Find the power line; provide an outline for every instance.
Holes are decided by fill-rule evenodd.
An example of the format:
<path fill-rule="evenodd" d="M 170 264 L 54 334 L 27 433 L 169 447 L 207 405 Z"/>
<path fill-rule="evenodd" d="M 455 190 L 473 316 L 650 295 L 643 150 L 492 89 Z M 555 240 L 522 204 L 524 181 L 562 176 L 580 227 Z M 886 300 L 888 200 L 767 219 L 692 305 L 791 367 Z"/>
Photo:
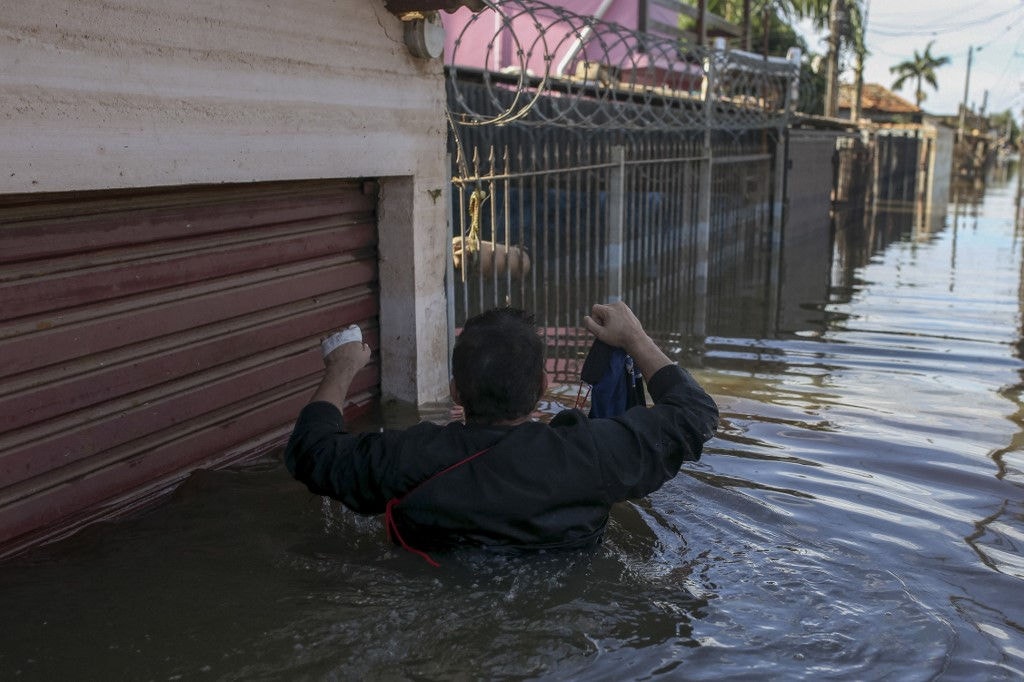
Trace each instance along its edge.
<path fill-rule="evenodd" d="M 1024 35 L 1018 34 L 1017 39 L 1012 49 L 1008 53 L 1002 69 L 992 85 L 987 88 L 992 96 L 992 110 L 1002 109 L 1002 98 L 1009 96 L 1014 90 L 1018 91 L 1016 97 L 1020 97 L 1022 91 L 1018 88 L 1009 89 L 1003 87 L 1012 64 L 1015 59 L 1024 57 L 1024 53 L 1017 51 L 1024 41 Z M 1003 32 L 982 45 L 978 48 L 988 47 L 1005 37 L 1008 32 L 1012 30 L 1014 26 L 1024 20 L 1024 14 L 1010 23 Z M 1012 107 L 1013 100 L 1012 98 L 1006 108 Z"/>
<path fill-rule="evenodd" d="M 889 37 L 926 36 L 957 32 L 978 27 L 1002 18 L 1012 13 L 1021 11 L 1024 7 L 1019 5 L 986 17 L 963 21 L 952 24 L 936 24 L 929 26 L 910 27 L 906 25 L 893 25 L 889 26 L 876 22 L 871 30 L 880 35 Z"/>
<path fill-rule="evenodd" d="M 963 26 L 979 25 L 993 21 L 1019 10 L 1023 7 L 1019 4 L 1017 6 L 1006 8 L 985 17 L 976 17 L 951 21 L 943 21 L 928 25 L 922 25 L 918 22 L 913 22 L 917 25 L 908 26 L 908 22 L 900 21 L 889 25 L 884 21 L 875 21 L 876 26 L 887 30 L 898 31 L 929 31 L 953 29 Z"/>
<path fill-rule="evenodd" d="M 1002 34 L 992 38 L 991 40 L 981 46 L 982 47 L 986 47 L 1005 37 L 1005 34 L 1010 32 L 1014 26 L 1024 20 L 1024 14 L 1023 14 L 1010 22 L 1005 28 Z M 1020 45 L 1023 36 L 1018 35 L 1018 39 L 1014 49 L 1016 53 L 1016 47 Z"/>
<path fill-rule="evenodd" d="M 1003 30 L 998 33 L 986 42 L 982 43 L 977 46 L 978 50 L 991 46 L 997 42 L 1005 39 L 1010 32 L 1019 24 L 1024 21 L 1024 11 L 1020 15 L 1014 18 L 1007 24 Z M 882 55 L 895 59 L 904 58 L 907 54 L 904 52 L 897 53 L 878 48 L 878 42 L 885 42 L 887 37 L 880 37 L 876 36 L 875 39 L 870 41 L 874 45 L 869 45 L 869 51 L 874 55 Z M 1013 55 L 1024 40 L 1024 35 L 1018 35 L 1016 44 L 1011 52 L 1011 60 Z M 1000 79 L 1009 68 L 1010 60 L 1005 63 Z M 1024 10 L 1024 5 L 1014 8 L 1018 10 Z"/>
<path fill-rule="evenodd" d="M 892 7 L 892 3 L 887 3 L 889 6 L 878 8 L 881 15 L 877 18 L 881 20 L 884 25 L 888 21 L 904 25 L 908 23 L 918 23 L 922 18 L 922 9 L 918 8 L 908 8 L 904 11 L 899 11 L 901 9 Z M 980 11 L 984 6 L 994 4 L 1005 8 L 1007 0 L 977 0 L 974 4 L 973 10 Z M 928 2 L 930 8 L 935 2 Z M 910 4 L 913 5 L 913 0 L 910 0 Z M 1005 11 L 1001 9 L 997 11 Z"/>

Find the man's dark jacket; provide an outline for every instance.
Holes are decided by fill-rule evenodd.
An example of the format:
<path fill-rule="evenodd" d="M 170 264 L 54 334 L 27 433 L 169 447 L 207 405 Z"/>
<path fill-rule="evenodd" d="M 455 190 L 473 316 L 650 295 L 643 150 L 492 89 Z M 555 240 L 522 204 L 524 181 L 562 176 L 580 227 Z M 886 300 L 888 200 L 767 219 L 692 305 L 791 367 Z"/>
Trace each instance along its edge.
<path fill-rule="evenodd" d="M 563 410 L 548 423 L 530 422 L 512 427 L 453 423 L 443 426 L 424 422 L 407 429 L 357 434 L 347 434 L 341 412 L 329 402 L 314 402 L 303 408 L 284 454 L 289 471 L 314 493 L 335 498 L 357 513 L 382 514 L 389 500 L 399 500 L 391 514 L 403 540 L 415 548 L 426 550 L 461 545 L 540 549 L 582 547 L 597 543 L 607 524 L 611 504 L 649 494 L 676 475 L 683 461 L 698 460 L 703 446 L 717 428 L 719 410 L 711 398 L 687 372 L 674 365 L 662 368 L 648 382 L 654 406 L 633 408 L 614 418 L 591 419 L 579 410 Z M 477 454 L 472 460 L 437 474 Z"/>

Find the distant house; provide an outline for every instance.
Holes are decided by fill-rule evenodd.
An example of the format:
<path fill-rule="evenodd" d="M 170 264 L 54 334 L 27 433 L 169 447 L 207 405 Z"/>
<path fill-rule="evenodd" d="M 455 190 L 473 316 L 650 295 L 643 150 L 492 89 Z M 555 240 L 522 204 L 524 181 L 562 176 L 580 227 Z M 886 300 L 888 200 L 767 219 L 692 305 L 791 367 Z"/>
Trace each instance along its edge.
<path fill-rule="evenodd" d="M 703 75 L 701 67 L 680 55 L 677 48 L 681 40 L 693 44 L 702 40 L 694 32 L 681 28 L 681 23 L 697 21 L 698 12 L 695 7 L 673 0 L 649 3 L 643 0 L 567 0 L 556 5 L 526 9 L 511 6 L 498 13 L 490 9 L 476 13 L 468 6 L 441 17 L 446 30 L 445 62 L 461 69 L 511 73 L 525 72 L 531 75 L 573 79 L 615 80 L 647 86 L 668 85 L 679 90 L 700 89 Z M 716 15 L 704 13 L 704 38 L 741 36 L 741 29 Z M 631 32 L 660 39 L 661 45 L 647 44 Z"/>
<path fill-rule="evenodd" d="M 869 83 L 863 85 L 861 97 L 861 113 L 860 118 L 869 120 L 876 123 L 921 123 L 924 114 L 923 110 L 919 107 L 877 83 Z M 851 109 L 855 98 L 854 85 L 844 84 L 840 86 L 839 101 L 839 118 L 849 118 Z"/>

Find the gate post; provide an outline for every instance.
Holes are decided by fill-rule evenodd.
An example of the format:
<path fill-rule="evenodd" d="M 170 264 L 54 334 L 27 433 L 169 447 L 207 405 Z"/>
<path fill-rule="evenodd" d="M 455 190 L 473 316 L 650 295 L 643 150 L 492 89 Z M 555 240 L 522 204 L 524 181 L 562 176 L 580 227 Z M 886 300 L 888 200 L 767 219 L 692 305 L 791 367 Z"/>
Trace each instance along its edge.
<path fill-rule="evenodd" d="M 608 219 L 609 231 L 606 254 L 607 266 L 607 303 L 613 303 L 623 299 L 623 264 L 625 205 L 625 146 L 615 145 L 610 148 L 612 165 L 609 175 Z"/>
<path fill-rule="evenodd" d="M 704 337 L 706 332 L 708 301 L 709 260 L 713 181 L 712 136 L 711 132 L 714 124 L 714 97 L 717 55 L 712 51 L 704 60 L 705 77 L 702 89 L 703 100 L 703 141 L 698 170 L 699 174 L 696 237 L 694 324 L 693 331 L 695 336 Z"/>

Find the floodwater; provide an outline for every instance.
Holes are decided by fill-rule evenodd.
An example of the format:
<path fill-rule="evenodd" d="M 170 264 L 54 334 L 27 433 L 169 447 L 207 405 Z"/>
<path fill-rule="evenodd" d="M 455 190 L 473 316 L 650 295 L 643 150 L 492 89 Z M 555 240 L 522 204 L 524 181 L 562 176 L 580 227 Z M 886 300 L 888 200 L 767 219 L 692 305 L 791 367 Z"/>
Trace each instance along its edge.
<path fill-rule="evenodd" d="M 441 570 L 386 544 L 380 520 L 360 518 L 306 492 L 273 456 L 232 470 L 196 473 L 169 501 L 135 518 L 97 526 L 0 566 L 0 677 L 16 679 L 248 680 L 633 679 L 1018 679 L 1024 676 L 1024 435 L 1021 404 L 1024 235 L 1014 224 L 1016 180 L 1005 175 L 992 179 L 982 194 L 957 203 L 931 232 L 909 215 L 881 215 L 869 229 L 840 224 L 833 247 L 800 272 L 822 274 L 807 284 L 785 276 L 784 305 L 771 333 L 745 333 L 742 321 L 709 327 L 709 338 L 680 354 L 722 405 L 723 426 L 701 459 L 648 499 L 616 507 L 605 543 L 593 553 L 500 559 L 467 552 L 441 557 Z M 549 395 L 548 411 L 576 396 L 573 388 Z"/>

